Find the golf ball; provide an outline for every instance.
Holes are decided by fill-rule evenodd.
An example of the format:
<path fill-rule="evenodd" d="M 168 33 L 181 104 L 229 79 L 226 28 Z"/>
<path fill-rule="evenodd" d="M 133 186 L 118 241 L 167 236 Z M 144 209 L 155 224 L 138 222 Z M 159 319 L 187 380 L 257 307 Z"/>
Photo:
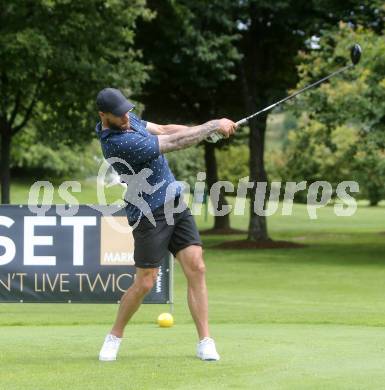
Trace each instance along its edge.
<path fill-rule="evenodd" d="M 172 327 L 174 322 L 173 317 L 170 313 L 163 313 L 158 316 L 158 323 L 160 327 Z"/>

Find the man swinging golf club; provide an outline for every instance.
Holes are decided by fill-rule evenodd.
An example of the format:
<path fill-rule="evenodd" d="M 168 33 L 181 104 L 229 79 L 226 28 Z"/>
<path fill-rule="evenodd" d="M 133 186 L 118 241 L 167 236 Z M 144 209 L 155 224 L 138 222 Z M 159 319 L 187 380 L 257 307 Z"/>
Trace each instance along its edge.
<path fill-rule="evenodd" d="M 197 329 L 199 340 L 197 348 L 197 356 L 203 360 L 219 360 L 214 341 L 210 336 L 208 321 L 208 302 L 202 246 L 198 231 L 190 211 L 180 198 L 181 190 L 168 166 L 164 153 L 186 148 L 198 143 L 216 132 L 227 138 L 235 132 L 236 124 L 228 119 L 213 120 L 198 126 L 191 127 L 179 125 L 160 125 L 144 121 L 131 112 L 134 107 L 119 90 L 112 88 L 105 88 L 98 93 L 96 101 L 101 121 L 96 126 L 96 132 L 101 143 L 103 154 L 106 159 L 116 158 L 121 163 L 111 164 L 121 177 L 138 176 L 145 169 L 146 188 L 153 187 L 153 191 L 136 193 L 136 199 L 149 206 L 146 214 L 138 206 L 141 202 L 127 200 L 126 212 L 129 224 L 133 227 L 133 234 L 135 242 L 134 257 L 136 272 L 135 281 L 122 297 L 115 322 L 100 351 L 99 361 L 112 361 L 116 359 L 126 324 L 141 305 L 144 297 L 152 288 L 156 280 L 161 260 L 170 251 L 180 263 L 187 280 L 188 288 L 188 305 Z M 173 223 L 169 224 L 170 210 Z M 148 175 L 148 168 L 153 173 Z"/>

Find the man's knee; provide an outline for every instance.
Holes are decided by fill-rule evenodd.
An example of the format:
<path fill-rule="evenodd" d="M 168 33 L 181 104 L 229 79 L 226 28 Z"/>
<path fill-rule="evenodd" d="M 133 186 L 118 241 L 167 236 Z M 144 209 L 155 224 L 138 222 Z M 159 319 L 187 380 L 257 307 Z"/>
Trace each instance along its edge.
<path fill-rule="evenodd" d="M 206 271 L 206 267 L 203 258 L 202 248 L 198 246 L 190 253 L 190 255 L 186 263 L 186 267 L 188 271 L 191 275 L 204 275 Z"/>
<path fill-rule="evenodd" d="M 138 272 L 137 273 L 133 287 L 136 291 L 138 293 L 142 295 L 144 295 L 150 292 L 153 287 L 158 275 L 158 269 L 154 269 L 150 268 L 152 269 L 142 269 Z"/>

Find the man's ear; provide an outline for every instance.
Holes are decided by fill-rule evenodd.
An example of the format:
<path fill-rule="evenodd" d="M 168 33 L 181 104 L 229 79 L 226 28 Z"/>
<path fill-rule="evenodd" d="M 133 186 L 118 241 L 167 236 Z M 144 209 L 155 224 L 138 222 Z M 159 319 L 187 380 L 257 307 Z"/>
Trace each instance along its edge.
<path fill-rule="evenodd" d="M 105 113 L 100 111 L 98 113 L 100 118 L 103 119 L 105 119 Z"/>

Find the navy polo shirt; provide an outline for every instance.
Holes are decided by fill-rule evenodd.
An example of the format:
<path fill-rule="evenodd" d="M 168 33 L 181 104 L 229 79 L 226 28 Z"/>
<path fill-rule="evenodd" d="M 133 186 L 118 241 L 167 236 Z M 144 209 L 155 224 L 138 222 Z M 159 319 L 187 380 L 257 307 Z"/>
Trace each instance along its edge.
<path fill-rule="evenodd" d="M 111 164 L 121 177 L 121 180 L 127 183 L 126 201 L 127 201 L 126 211 L 129 222 L 134 222 L 140 218 L 148 207 L 152 211 L 162 206 L 167 202 L 180 195 L 181 189 L 170 169 L 166 158 L 160 151 L 159 146 L 158 137 L 149 133 L 146 128 L 147 122 L 142 120 L 132 113 L 129 113 L 130 125 L 130 131 L 117 131 L 108 129 L 102 130 L 102 126 L 101 122 L 97 123 L 95 130 L 100 141 L 103 154 L 106 159 L 115 157 L 124 160 L 125 164 L 117 162 Z M 138 198 L 146 207 L 142 208 L 138 202 Z M 138 176 L 142 178 L 139 181 L 142 184 L 138 185 Z M 167 195 L 167 186 L 171 186 L 169 190 Z"/>

